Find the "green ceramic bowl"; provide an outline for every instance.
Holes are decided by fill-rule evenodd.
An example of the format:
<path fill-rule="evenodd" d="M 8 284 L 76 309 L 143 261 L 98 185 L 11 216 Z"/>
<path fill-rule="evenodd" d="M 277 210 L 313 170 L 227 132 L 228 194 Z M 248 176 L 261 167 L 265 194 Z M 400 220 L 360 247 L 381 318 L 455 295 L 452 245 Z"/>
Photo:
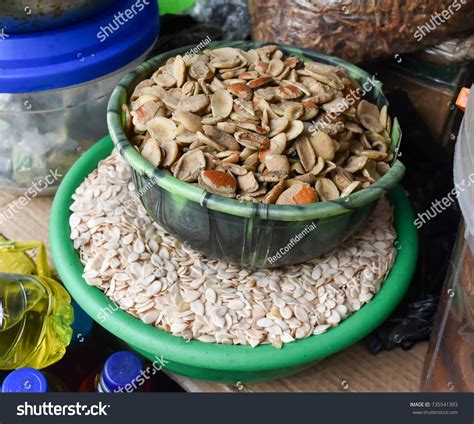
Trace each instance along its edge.
<path fill-rule="evenodd" d="M 107 117 L 109 133 L 125 159 L 131 167 L 136 188 L 142 193 L 140 198 L 151 217 L 177 238 L 190 244 L 193 248 L 206 256 L 249 267 L 284 266 L 306 261 L 327 253 L 352 235 L 369 216 L 377 200 L 398 184 L 404 173 L 405 167 L 396 159 L 388 173 L 370 187 L 355 193 L 344 199 L 301 206 L 268 205 L 243 202 L 208 193 L 196 185 L 180 181 L 164 171 L 157 169 L 134 148 L 123 131 L 122 105 L 126 104 L 136 85 L 148 77 L 169 58 L 179 54 L 184 55 L 190 48 L 182 48 L 158 56 L 144 63 L 123 79 L 110 98 Z M 346 67 L 352 78 L 362 84 L 371 77 L 363 70 L 339 59 L 304 49 L 298 49 L 279 44 L 280 49 L 289 55 L 294 54 L 306 59 Z M 266 44 L 255 42 L 228 42 L 209 44 L 210 48 L 229 46 L 249 49 Z M 378 83 L 366 97 L 380 107 L 387 103 Z M 398 122 L 395 118 L 393 127 L 391 148 L 395 151 L 398 147 L 401 136 Z M 299 238 L 298 242 L 289 250 L 290 240 Z M 302 233 L 305 228 L 313 228 L 309 231 Z M 148 183 L 155 178 L 156 184 Z"/>
<path fill-rule="evenodd" d="M 177 337 L 146 324 L 118 308 L 98 288 L 87 285 L 82 277 L 83 267 L 70 239 L 69 219 L 73 193 L 89 174 L 96 168 L 99 161 L 109 155 L 114 145 L 108 137 L 96 144 L 80 158 L 64 178 L 55 197 L 50 217 L 50 241 L 53 260 L 63 282 L 76 301 L 98 323 L 152 361 L 162 357 L 167 361 L 165 369 L 194 378 L 226 382 L 253 381 L 282 377 L 298 371 L 356 342 L 368 334 L 384 321 L 396 307 L 406 292 L 415 270 L 418 247 L 418 242 L 413 213 L 409 201 L 400 187 L 393 190 L 388 197 L 394 206 L 395 226 L 398 236 L 398 253 L 394 265 L 380 291 L 370 302 L 339 325 L 323 334 L 296 341 L 278 350 L 269 345 L 255 347 L 209 344 L 197 341 L 186 342 L 183 338 Z"/>

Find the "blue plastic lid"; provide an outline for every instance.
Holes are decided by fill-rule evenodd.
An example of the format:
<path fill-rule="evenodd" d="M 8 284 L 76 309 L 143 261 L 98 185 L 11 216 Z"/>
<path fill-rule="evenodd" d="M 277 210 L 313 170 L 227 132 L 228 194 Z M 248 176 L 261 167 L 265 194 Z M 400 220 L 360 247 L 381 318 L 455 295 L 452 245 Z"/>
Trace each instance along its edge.
<path fill-rule="evenodd" d="M 74 311 L 74 320 L 71 326 L 73 333 L 71 341 L 71 345 L 76 345 L 84 342 L 87 338 L 91 331 L 93 327 L 93 319 L 88 315 L 85 312 L 75 301 L 71 301 Z"/>
<path fill-rule="evenodd" d="M 43 374 L 38 370 L 31 368 L 20 368 L 10 373 L 3 382 L 2 387 L 2 393 L 46 393 L 48 390 L 47 382 Z"/>
<path fill-rule="evenodd" d="M 127 351 L 123 351 L 112 354 L 106 361 L 100 377 L 100 391 L 109 392 L 123 391 L 126 385 L 135 385 L 138 390 L 138 383 L 137 378 L 140 374 L 142 369 L 142 364 L 138 356 L 131 352 Z"/>
<path fill-rule="evenodd" d="M 111 74 L 136 59 L 150 48 L 159 34 L 159 18 L 157 0 L 120 0 L 111 8 L 88 20 L 72 25 L 47 31 L 19 34 L 8 34 L 8 29 L 5 29 L 0 48 L 0 93 L 25 93 L 49 90 L 73 86 Z"/>

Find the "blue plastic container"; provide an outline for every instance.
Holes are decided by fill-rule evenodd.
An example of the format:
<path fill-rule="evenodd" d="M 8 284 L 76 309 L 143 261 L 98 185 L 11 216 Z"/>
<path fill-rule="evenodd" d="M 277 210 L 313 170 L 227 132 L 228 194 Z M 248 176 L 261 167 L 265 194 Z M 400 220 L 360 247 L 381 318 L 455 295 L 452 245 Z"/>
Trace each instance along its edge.
<path fill-rule="evenodd" d="M 0 56 L 0 187 L 12 190 L 19 188 L 22 192 L 36 183 L 38 194 L 48 194 L 54 191 L 61 178 L 76 159 L 91 145 L 107 133 L 106 118 L 107 101 L 113 89 L 123 77 L 145 59 L 158 36 L 159 30 L 159 15 L 157 2 L 150 0 L 120 0 L 108 9 L 90 19 L 68 26 L 41 32 L 4 35 L 1 41 Z"/>

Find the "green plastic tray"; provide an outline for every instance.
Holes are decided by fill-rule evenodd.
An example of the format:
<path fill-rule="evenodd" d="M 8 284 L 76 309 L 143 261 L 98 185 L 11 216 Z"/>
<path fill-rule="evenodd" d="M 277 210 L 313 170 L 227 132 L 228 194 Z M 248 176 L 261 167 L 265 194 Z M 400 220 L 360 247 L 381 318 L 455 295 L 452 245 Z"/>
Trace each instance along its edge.
<path fill-rule="evenodd" d="M 303 369 L 328 356 L 337 352 L 358 341 L 371 332 L 385 320 L 401 301 L 409 285 L 415 270 L 418 248 L 418 241 L 412 208 L 402 188 L 396 188 L 387 196 L 394 206 L 395 226 L 398 236 L 398 254 L 394 265 L 380 291 L 371 302 L 342 322 L 339 326 L 321 334 L 287 344 L 281 349 L 276 349 L 269 345 L 255 347 L 209 344 L 197 341 L 186 342 L 183 338 L 177 337 L 149 325 L 121 310 L 114 311 L 103 322 L 99 319 L 104 312 L 118 309 L 98 288 L 88 286 L 82 278 L 83 267 L 70 239 L 69 216 L 72 195 L 88 174 L 96 168 L 99 161 L 111 153 L 113 145 L 108 136 L 86 152 L 69 171 L 60 186 L 53 203 L 50 225 L 50 238 L 53 260 L 65 285 L 78 304 L 98 323 L 152 361 L 164 358 L 167 370 L 194 378 L 224 382 L 250 382 L 283 377 Z"/>

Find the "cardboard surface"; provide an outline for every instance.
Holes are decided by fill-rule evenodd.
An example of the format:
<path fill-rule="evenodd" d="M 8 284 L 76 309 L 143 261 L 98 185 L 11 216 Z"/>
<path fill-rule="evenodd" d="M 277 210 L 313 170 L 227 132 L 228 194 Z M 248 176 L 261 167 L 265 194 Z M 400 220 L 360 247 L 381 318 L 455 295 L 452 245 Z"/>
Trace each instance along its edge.
<path fill-rule="evenodd" d="M 180 376 L 172 376 L 185 390 L 193 392 L 235 392 L 239 391 L 258 392 L 325 392 L 341 391 L 362 392 L 415 392 L 419 390 L 423 363 L 428 343 L 420 343 L 408 352 L 398 349 L 373 356 L 368 353 L 361 342 L 343 351 L 314 365 L 310 368 L 293 376 L 280 380 L 248 385 L 227 385 L 188 379 Z M 0 232 L 10 239 L 21 240 L 43 240 L 49 247 L 48 232 L 51 198 L 35 198 L 21 203 L 18 196 L 0 191 Z M 13 218 L 4 219 L 11 214 L 6 214 L 6 210 L 14 210 Z"/>

